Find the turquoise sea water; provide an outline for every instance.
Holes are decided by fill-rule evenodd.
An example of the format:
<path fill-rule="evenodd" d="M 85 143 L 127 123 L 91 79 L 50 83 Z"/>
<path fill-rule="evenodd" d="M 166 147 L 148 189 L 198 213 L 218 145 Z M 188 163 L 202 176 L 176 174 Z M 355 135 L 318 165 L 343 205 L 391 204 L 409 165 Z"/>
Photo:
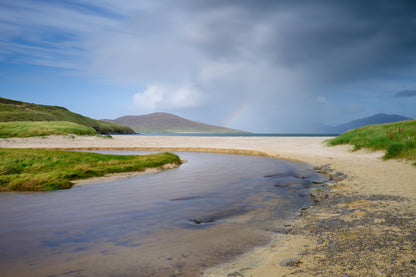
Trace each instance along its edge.
<path fill-rule="evenodd" d="M 139 134 L 133 134 L 131 135 L 152 136 L 205 136 L 212 137 L 210 136 L 229 137 L 331 137 L 340 135 L 338 134 L 286 134 L 264 133 L 141 133 Z"/>

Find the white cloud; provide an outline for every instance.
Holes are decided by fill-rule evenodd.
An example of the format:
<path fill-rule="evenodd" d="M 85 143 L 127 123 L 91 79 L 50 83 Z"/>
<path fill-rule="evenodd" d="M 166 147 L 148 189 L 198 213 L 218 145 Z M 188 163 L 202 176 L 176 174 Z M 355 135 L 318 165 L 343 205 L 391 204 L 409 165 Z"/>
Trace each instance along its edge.
<path fill-rule="evenodd" d="M 202 99 L 202 94 L 197 90 L 196 89 L 189 86 L 184 86 L 172 91 L 169 98 L 170 105 L 176 108 L 182 108 L 198 106 L 200 103 Z"/>
<path fill-rule="evenodd" d="M 195 88 L 187 84 L 178 86 L 153 85 L 149 86 L 144 92 L 138 92 L 133 96 L 133 100 L 136 107 L 141 108 L 143 112 L 162 111 L 166 111 L 174 109 L 185 108 L 189 108 L 198 106 L 202 101 L 203 97 L 201 92 Z"/>
<path fill-rule="evenodd" d="M 134 96 L 134 103 L 139 107 L 152 110 L 156 108 L 163 100 L 166 94 L 166 91 L 156 86 L 150 86 L 142 93 L 136 93 Z"/>

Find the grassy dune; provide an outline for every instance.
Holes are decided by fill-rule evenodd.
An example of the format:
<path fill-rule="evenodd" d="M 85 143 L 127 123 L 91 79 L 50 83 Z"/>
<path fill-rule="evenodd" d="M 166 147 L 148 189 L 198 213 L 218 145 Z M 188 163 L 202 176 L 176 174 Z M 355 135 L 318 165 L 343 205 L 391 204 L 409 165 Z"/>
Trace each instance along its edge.
<path fill-rule="evenodd" d="M 149 155 L 110 155 L 90 153 L 48 150 L 20 149 L 8 149 L 0 148 L 0 191 L 39 191 L 46 190 L 69 189 L 74 185 L 70 182 L 73 180 L 102 176 L 109 173 L 141 171 L 147 168 L 155 168 L 170 163 L 180 164 L 180 158 L 176 155 L 168 152 Z"/>
<path fill-rule="evenodd" d="M 38 121 L 62 121 L 71 122 L 88 127 L 92 128 L 97 132 L 101 134 L 109 134 L 113 133 L 124 134 L 135 133 L 132 129 L 126 126 L 93 119 L 70 111 L 63 107 L 45 105 L 41 105 L 8 99 L 0 97 L 0 122 Z"/>
<path fill-rule="evenodd" d="M 329 145 L 348 144 L 354 145 L 355 149 L 368 148 L 374 150 L 387 150 L 384 157 L 385 159 L 396 158 L 401 158 L 416 161 L 416 120 L 412 120 L 408 121 L 405 121 L 394 123 L 367 126 L 345 132 L 345 133 L 329 141 Z"/>
<path fill-rule="evenodd" d="M 97 133 L 93 128 L 84 126 L 74 123 L 70 122 L 58 121 L 42 121 L 38 122 L 26 121 L 19 121 L 17 122 L 0 122 L 0 138 L 23 137 L 43 136 L 52 135 L 65 135 L 69 134 L 80 135 L 96 135 Z"/>

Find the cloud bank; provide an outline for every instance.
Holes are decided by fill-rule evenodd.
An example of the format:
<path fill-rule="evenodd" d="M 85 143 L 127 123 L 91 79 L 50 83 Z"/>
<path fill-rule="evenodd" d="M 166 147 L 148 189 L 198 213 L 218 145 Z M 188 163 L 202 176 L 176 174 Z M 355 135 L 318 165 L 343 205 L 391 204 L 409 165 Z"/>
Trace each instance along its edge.
<path fill-rule="evenodd" d="M 104 79 L 113 83 L 137 86 L 138 90 L 132 91 L 130 111 L 139 114 L 154 111 L 173 111 L 194 119 L 216 124 L 225 122 L 239 111 L 245 111 L 234 119 L 231 127 L 259 131 L 295 131 L 306 126 L 305 118 L 315 121 L 324 121 L 330 117 L 342 121 L 349 107 L 360 105 L 352 117 L 375 110 L 374 99 L 378 100 L 382 109 L 387 100 L 384 81 L 389 80 L 390 91 L 399 91 L 394 97 L 414 97 L 414 90 L 401 91 L 402 86 L 416 86 L 410 78 L 398 80 L 397 76 L 404 72 L 409 75 L 415 72 L 416 50 L 416 20 L 416 1 L 337 1 L 321 0 L 315 1 L 221 0 L 137 1 L 72 1 L 35 1 L 23 0 L 0 3 L 0 12 L 3 22 L 0 26 L 0 59 L 7 62 L 32 64 L 66 69 L 89 78 Z"/>

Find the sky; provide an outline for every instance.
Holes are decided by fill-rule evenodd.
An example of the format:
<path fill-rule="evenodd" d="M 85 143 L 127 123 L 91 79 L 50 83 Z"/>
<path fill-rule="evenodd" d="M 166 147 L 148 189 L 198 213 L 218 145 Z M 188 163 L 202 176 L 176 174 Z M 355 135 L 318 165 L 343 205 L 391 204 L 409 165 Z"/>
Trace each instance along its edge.
<path fill-rule="evenodd" d="M 311 132 L 323 124 L 332 126 L 378 113 L 398 114 L 416 119 L 416 1 L 362 0 L 298 0 L 116 0 L 0 0 L 0 97 L 40 104 L 63 106 L 74 112 L 98 119 L 113 119 L 126 115 L 140 115 L 155 112 L 169 112 L 196 121 L 254 132 L 269 133 Z"/>

